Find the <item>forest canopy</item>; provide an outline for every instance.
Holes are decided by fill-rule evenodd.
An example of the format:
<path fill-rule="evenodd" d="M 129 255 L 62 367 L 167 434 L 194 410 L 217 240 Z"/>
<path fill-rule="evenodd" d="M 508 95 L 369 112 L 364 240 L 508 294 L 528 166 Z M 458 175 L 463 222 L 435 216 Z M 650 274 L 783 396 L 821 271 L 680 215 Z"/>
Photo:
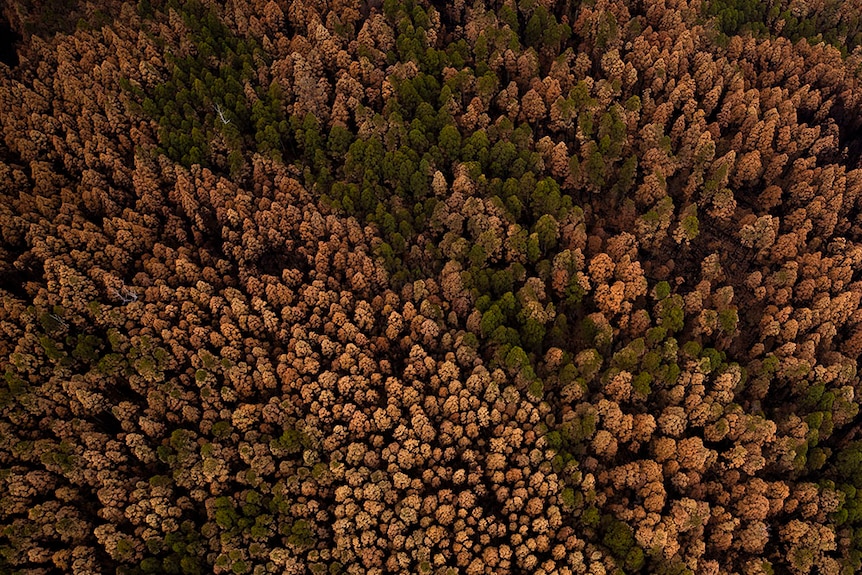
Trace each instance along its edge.
<path fill-rule="evenodd" d="M 699 0 L 287 1 L 154 0 L 69 3 L 3 3 L 1 19 L 19 38 L 0 73 L 0 573 L 238 574 L 633 574 L 848 575 L 862 571 L 862 389 L 858 368 L 862 340 L 862 6 L 846 0 Z"/>

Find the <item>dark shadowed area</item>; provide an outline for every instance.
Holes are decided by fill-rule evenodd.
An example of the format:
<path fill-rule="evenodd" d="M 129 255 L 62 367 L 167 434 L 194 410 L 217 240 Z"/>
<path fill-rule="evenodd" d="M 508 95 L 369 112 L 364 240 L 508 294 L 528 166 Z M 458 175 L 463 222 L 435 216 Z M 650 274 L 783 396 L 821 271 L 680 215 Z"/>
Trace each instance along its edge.
<path fill-rule="evenodd" d="M 21 39 L 20 35 L 13 30 L 5 20 L 0 19 L 0 61 L 11 67 L 17 66 L 19 62 L 17 51 L 17 46 Z"/>

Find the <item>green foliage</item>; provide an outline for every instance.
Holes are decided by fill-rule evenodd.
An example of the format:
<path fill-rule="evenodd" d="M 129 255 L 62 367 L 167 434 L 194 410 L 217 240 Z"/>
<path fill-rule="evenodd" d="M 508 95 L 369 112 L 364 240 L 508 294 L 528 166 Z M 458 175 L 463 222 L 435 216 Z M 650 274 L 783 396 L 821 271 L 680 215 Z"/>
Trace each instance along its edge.
<path fill-rule="evenodd" d="M 642 356 L 645 352 L 645 343 L 643 338 L 638 338 L 629 343 L 628 345 L 614 354 L 611 363 L 612 366 L 622 370 L 632 371 L 638 364 Z"/>
<path fill-rule="evenodd" d="M 653 380 L 653 376 L 648 372 L 642 372 L 633 378 L 632 383 L 632 389 L 637 393 L 645 397 L 647 397 L 651 392 L 651 384 Z"/>
<path fill-rule="evenodd" d="M 691 358 L 695 358 L 699 357 L 702 349 L 701 345 L 697 342 L 692 340 L 687 342 L 682 346 L 681 350 Z"/>
<path fill-rule="evenodd" d="M 559 430 L 561 441 L 561 448 L 568 452 L 575 453 L 581 453 L 585 448 L 583 442 L 591 438 L 595 434 L 597 424 L 598 416 L 594 409 L 586 409 L 579 413 L 579 416 L 561 426 Z"/>
<path fill-rule="evenodd" d="M 588 182 L 596 189 L 600 189 L 604 187 L 607 175 L 606 174 L 607 167 L 605 159 L 598 147 L 593 146 L 587 157 L 585 168 Z M 593 130 L 589 129 L 587 131 L 591 132 Z"/>
<path fill-rule="evenodd" d="M 225 530 L 229 530 L 236 524 L 239 517 L 233 503 L 232 498 L 223 496 L 216 499 L 214 503 L 214 518 L 218 526 Z"/>
<path fill-rule="evenodd" d="M 96 362 L 99 358 L 99 352 L 103 346 L 102 340 L 98 337 L 94 335 L 88 335 L 84 334 L 76 337 L 74 341 L 75 346 L 72 352 L 72 356 L 77 359 L 88 364 Z"/>
<path fill-rule="evenodd" d="M 195 48 L 196 56 L 167 54 L 171 77 L 140 99 L 140 89 L 128 83 L 130 96 L 139 101 L 144 112 L 153 117 L 158 123 L 159 152 L 186 166 L 197 164 L 229 170 L 236 175 L 242 168 L 242 157 L 245 150 L 251 150 L 281 160 L 285 145 L 289 143 L 289 125 L 283 113 L 283 99 L 280 86 L 275 82 L 268 86 L 257 86 L 253 104 L 244 91 L 244 84 L 257 80 L 255 59 L 267 58 L 252 38 L 238 38 L 221 22 L 213 11 L 196 0 L 187 0 L 176 6 L 190 34 L 188 39 Z M 220 140 L 228 149 L 228 157 L 216 156 L 213 143 Z"/>
<path fill-rule="evenodd" d="M 521 338 L 525 346 L 530 350 L 539 351 L 545 338 L 546 330 L 543 324 L 532 318 L 528 318 L 523 326 L 521 330 Z"/>
<path fill-rule="evenodd" d="M 574 507 L 576 505 L 577 501 L 574 490 L 569 487 L 564 488 L 561 494 L 561 499 L 564 505 L 570 508 Z"/>
<path fill-rule="evenodd" d="M 560 24 L 554 15 L 550 13 L 543 5 L 537 5 L 527 19 L 524 34 L 526 44 L 538 50 L 555 55 L 560 52 L 560 46 L 568 40 L 571 35 L 571 29 L 567 23 Z"/>
<path fill-rule="evenodd" d="M 608 44 L 618 38 L 619 32 L 619 27 L 615 15 L 609 11 L 604 14 L 599 23 L 595 38 L 595 47 L 599 50 L 604 50 Z"/>
<path fill-rule="evenodd" d="M 644 560 L 643 551 L 632 553 L 637 547 L 633 531 L 627 524 L 611 516 L 607 515 L 601 518 L 601 526 L 603 533 L 602 538 L 602 542 L 611 552 L 614 557 L 626 563 L 638 564 L 638 568 L 643 565 Z"/>
<path fill-rule="evenodd" d="M 737 310 L 735 309 L 727 309 L 719 311 L 718 316 L 720 328 L 728 335 L 734 335 L 736 332 L 737 326 L 739 319 Z"/>
<path fill-rule="evenodd" d="M 458 129 L 453 125 L 445 125 L 440 132 L 438 140 L 438 144 L 441 150 L 445 153 L 448 158 L 456 158 L 460 155 L 462 139 Z"/>
<path fill-rule="evenodd" d="M 145 545 L 146 556 L 141 562 L 138 570 L 120 572 L 137 573 L 199 575 L 204 572 L 204 549 L 198 527 L 192 521 L 183 521 L 178 530 L 164 534 L 164 538 L 151 538 L 146 540 Z"/>
<path fill-rule="evenodd" d="M 631 155 L 621 165 L 617 174 L 617 181 L 613 189 L 615 195 L 619 198 L 623 198 L 627 196 L 634 186 L 637 176 L 638 161 L 636 155 Z"/>
<path fill-rule="evenodd" d="M 716 16 L 719 29 L 726 35 L 735 35 L 743 31 L 749 31 L 757 33 L 763 33 L 767 31 L 765 23 L 768 7 L 768 3 L 756 2 L 745 0 L 710 0 L 707 10 L 708 14 Z"/>
<path fill-rule="evenodd" d="M 314 542 L 314 537 L 309 522 L 303 519 L 301 519 L 294 522 L 290 527 L 288 538 L 288 543 L 298 548 L 303 549 L 313 546 Z"/>
<path fill-rule="evenodd" d="M 682 221 L 682 228 L 686 238 L 689 240 L 695 239 L 699 234 L 699 222 L 696 213 L 696 208 L 693 213 L 687 216 Z"/>
<path fill-rule="evenodd" d="M 47 357 L 52 361 L 56 363 L 67 363 L 67 354 L 59 347 L 57 342 L 53 341 L 48 335 L 39 337 L 39 342 Z"/>
<path fill-rule="evenodd" d="M 585 526 L 589 528 L 593 528 L 598 526 L 601 520 L 601 515 L 597 508 L 591 506 L 584 511 L 581 516 L 581 523 Z"/>
<path fill-rule="evenodd" d="M 503 323 L 504 319 L 502 312 L 497 304 L 494 304 L 488 311 L 483 314 L 480 327 L 482 335 L 486 337 L 495 331 Z"/>
<path fill-rule="evenodd" d="M 857 489 L 862 488 L 862 441 L 855 441 L 838 452 L 835 460 L 834 469 L 840 478 L 850 483 Z"/>
<path fill-rule="evenodd" d="M 540 248 L 544 254 L 545 253 L 556 246 L 559 235 L 559 225 L 556 219 L 551 215 L 546 213 L 540 217 L 535 226 L 534 230 L 537 235 Z"/>
<path fill-rule="evenodd" d="M 726 359 L 726 352 L 721 352 L 711 347 L 703 349 L 701 357 L 708 359 L 709 363 L 705 370 L 705 373 L 710 373 L 718 370 L 723 366 Z"/>
<path fill-rule="evenodd" d="M 668 561 L 661 557 L 661 550 L 656 549 L 653 554 L 655 558 L 653 562 L 655 567 L 653 572 L 657 575 L 694 575 L 692 571 L 681 561 L 677 559 Z"/>
<path fill-rule="evenodd" d="M 681 296 L 675 294 L 675 296 L 663 299 L 658 306 L 660 310 L 659 315 L 661 326 L 665 328 L 671 333 L 675 333 L 681 331 L 684 326 L 684 315 L 683 304 Z"/>
<path fill-rule="evenodd" d="M 646 558 L 643 549 L 637 546 L 635 546 L 630 548 L 624 559 L 624 565 L 627 571 L 633 573 L 639 572 L 644 565 Z"/>
<path fill-rule="evenodd" d="M 856 16 L 848 14 L 841 0 L 830 0 L 816 10 L 805 10 L 803 15 L 795 16 L 789 0 L 778 0 L 774 2 L 755 2 L 748 0 L 711 0 L 704 4 L 706 14 L 715 17 L 720 33 L 731 36 L 748 32 L 757 35 L 771 34 L 787 38 L 793 42 L 806 38 L 811 44 L 823 41 L 836 47 L 845 55 L 862 43 L 862 21 Z"/>
<path fill-rule="evenodd" d="M 290 454 L 296 454 L 311 446 L 311 440 L 307 434 L 302 431 L 291 427 L 286 427 L 280 438 L 274 441 L 274 445 L 278 448 Z"/>
<path fill-rule="evenodd" d="M 233 432 L 233 427 L 229 421 L 222 420 L 214 423 L 211 429 L 212 435 L 217 438 L 222 439 L 227 437 Z"/>

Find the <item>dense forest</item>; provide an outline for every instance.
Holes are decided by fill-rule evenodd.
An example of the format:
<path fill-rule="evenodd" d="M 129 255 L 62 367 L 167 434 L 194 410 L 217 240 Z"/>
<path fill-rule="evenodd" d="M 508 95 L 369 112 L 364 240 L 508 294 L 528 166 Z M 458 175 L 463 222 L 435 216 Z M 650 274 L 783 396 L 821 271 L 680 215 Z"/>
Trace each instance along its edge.
<path fill-rule="evenodd" d="M 468 574 L 848 575 L 862 571 L 862 241 L 862 6 L 851 0 L 327 0 L 155 0 L 91 2 L 5 0 L 0 15 L 8 43 L 0 66 L 0 573 L 237 574 Z"/>

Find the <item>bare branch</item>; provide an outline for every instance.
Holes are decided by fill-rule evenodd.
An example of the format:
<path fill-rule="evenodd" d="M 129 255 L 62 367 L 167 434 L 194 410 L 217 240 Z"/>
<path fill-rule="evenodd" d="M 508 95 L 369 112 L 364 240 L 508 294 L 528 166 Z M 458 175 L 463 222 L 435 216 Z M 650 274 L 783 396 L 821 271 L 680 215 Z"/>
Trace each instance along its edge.
<path fill-rule="evenodd" d="M 120 291 L 115 288 L 110 288 L 109 295 L 120 300 L 123 305 L 133 302 L 137 301 L 138 299 L 137 293 L 123 285 L 122 285 Z"/>
<path fill-rule="evenodd" d="M 219 104 L 214 104 L 214 108 L 218 115 L 221 122 L 225 125 L 229 124 L 231 121 L 225 117 L 223 112 Z"/>

